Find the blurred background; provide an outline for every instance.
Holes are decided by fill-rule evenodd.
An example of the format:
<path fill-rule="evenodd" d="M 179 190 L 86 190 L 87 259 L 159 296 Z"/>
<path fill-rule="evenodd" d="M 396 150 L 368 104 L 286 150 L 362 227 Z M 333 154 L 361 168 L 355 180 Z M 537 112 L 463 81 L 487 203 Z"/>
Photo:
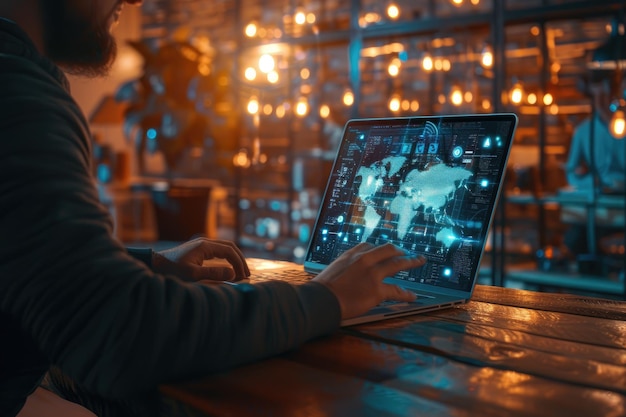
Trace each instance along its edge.
<path fill-rule="evenodd" d="M 507 172 L 507 179 L 481 273 L 481 283 L 625 298 L 624 210 L 625 108 L 623 73 L 626 68 L 625 7 L 624 0 L 299 0 L 144 0 L 141 8 L 127 7 L 115 32 L 120 52 L 110 77 L 98 80 L 71 79 L 73 94 L 89 118 L 94 140 L 94 170 L 103 200 L 115 218 L 116 235 L 128 245 L 160 247 L 199 235 L 235 240 L 247 255 L 302 262 L 344 123 L 350 118 L 500 112 L 516 112 L 520 120 Z M 577 140 L 587 160 L 574 160 Z M 599 127 L 588 128 L 595 116 Z"/>

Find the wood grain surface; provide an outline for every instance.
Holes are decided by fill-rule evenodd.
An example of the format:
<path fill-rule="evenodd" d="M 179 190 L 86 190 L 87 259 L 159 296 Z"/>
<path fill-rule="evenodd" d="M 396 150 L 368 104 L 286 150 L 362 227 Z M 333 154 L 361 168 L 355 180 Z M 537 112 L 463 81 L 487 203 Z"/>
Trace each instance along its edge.
<path fill-rule="evenodd" d="M 287 354 L 194 381 L 161 387 L 168 399 L 189 407 L 189 415 L 200 416 L 543 416 L 626 416 L 626 303 L 586 297 L 540 293 L 495 287 L 477 286 L 472 302 L 444 310 L 345 328 L 333 335 L 315 340 Z"/>

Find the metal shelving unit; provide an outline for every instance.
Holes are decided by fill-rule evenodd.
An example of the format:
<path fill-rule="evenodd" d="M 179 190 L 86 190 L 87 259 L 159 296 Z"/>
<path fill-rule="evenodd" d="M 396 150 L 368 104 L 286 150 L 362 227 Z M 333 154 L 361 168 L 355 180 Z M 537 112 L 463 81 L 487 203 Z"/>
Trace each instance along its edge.
<path fill-rule="evenodd" d="M 550 186 L 550 168 L 565 157 L 573 125 L 589 112 L 587 98 L 576 89 L 576 80 L 584 69 L 585 54 L 605 40 L 607 22 L 620 11 L 624 0 L 591 1 L 587 0 L 482 0 L 457 6 L 451 1 L 395 1 L 402 12 L 397 20 L 385 16 L 384 4 L 373 0 L 336 1 L 246 0 L 144 0 L 144 38 L 153 41 L 186 33 L 189 38 L 205 40 L 212 52 L 217 73 L 228 79 L 228 102 L 236 120 L 236 152 L 244 151 L 234 187 L 237 239 L 242 242 L 253 236 L 263 244 L 276 235 L 256 236 L 248 218 L 259 200 L 253 193 L 265 191 L 269 196 L 264 206 L 281 226 L 279 236 L 296 245 L 302 245 L 302 192 L 319 194 L 309 198 L 312 211 L 323 186 L 307 184 L 306 176 L 324 176 L 329 162 L 318 157 L 334 150 L 331 135 L 350 117 L 471 112 L 513 111 L 521 115 L 515 150 L 517 158 L 534 157 L 535 174 L 540 180 L 532 191 L 545 192 Z M 507 239 L 506 224 L 518 203 L 509 203 L 504 195 L 492 233 L 491 283 L 503 286 L 508 278 L 508 255 L 516 249 Z M 281 81 L 275 84 L 245 79 L 244 70 L 255 65 L 260 55 L 267 52 L 276 56 Z M 513 105 L 506 96 L 516 79 L 522 82 L 526 92 L 540 99 L 546 93 L 551 93 L 558 107 L 528 103 Z M 458 106 L 450 103 L 451 88 L 458 85 L 474 97 Z M 549 222 L 541 203 L 535 218 L 528 219 L 539 232 Z M 495 53 L 493 67 L 485 68 L 480 65 L 480 53 L 486 45 Z M 427 54 L 444 65 L 444 70 L 423 71 L 421 62 Z M 300 97 L 305 97 L 310 109 L 303 118 L 292 113 Z M 247 112 L 247 105 L 253 95 L 260 99 L 261 110 L 256 118 Z M 388 75 L 387 66 L 393 58 L 401 59 L 401 72 L 396 78 Z M 409 104 L 398 111 L 389 111 L 389 98 L 395 95 Z M 299 24 L 294 20 L 297 12 L 315 15 L 315 21 Z M 245 27 L 253 22 L 265 35 L 245 36 Z M 347 106 L 342 103 L 345 92 L 352 91 L 355 105 Z M 317 109 L 327 105 L 331 116 L 324 119 Z M 277 108 L 288 103 L 284 116 L 278 117 Z M 544 235 L 539 233 L 539 246 L 545 245 Z M 262 113 L 265 105 L 272 106 L 268 114 Z M 302 69 L 308 69 L 308 77 L 302 77 Z"/>

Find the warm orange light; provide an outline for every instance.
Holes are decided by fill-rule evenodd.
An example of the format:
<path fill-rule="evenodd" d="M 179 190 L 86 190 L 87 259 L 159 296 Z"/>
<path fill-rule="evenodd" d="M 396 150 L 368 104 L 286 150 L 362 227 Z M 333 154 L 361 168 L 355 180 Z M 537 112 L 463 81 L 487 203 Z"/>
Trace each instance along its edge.
<path fill-rule="evenodd" d="M 432 71 L 433 67 L 433 62 L 432 58 L 428 55 L 427 55 L 423 58 L 422 62 L 422 66 L 425 71 Z"/>
<path fill-rule="evenodd" d="M 233 165 L 237 167 L 246 168 L 250 167 L 250 160 L 247 153 L 243 150 L 242 150 L 233 156 Z"/>
<path fill-rule="evenodd" d="M 309 106 L 307 101 L 306 98 L 300 98 L 296 105 L 295 111 L 296 115 L 300 116 L 301 117 L 306 116 L 309 110 Z"/>
<path fill-rule="evenodd" d="M 522 102 L 523 96 L 523 91 L 522 87 L 518 82 L 512 89 L 510 93 L 510 98 L 512 103 L 516 104 L 520 104 Z"/>
<path fill-rule="evenodd" d="M 626 121 L 624 112 L 620 109 L 614 113 L 610 123 L 610 129 L 613 136 L 618 139 L 623 139 L 626 135 Z"/>
<path fill-rule="evenodd" d="M 259 59 L 259 68 L 262 72 L 267 74 L 268 73 L 274 70 L 276 64 L 274 59 L 271 55 L 267 54 L 263 54 Z"/>
<path fill-rule="evenodd" d="M 392 97 L 388 105 L 389 109 L 393 112 L 397 112 L 400 110 L 401 102 L 399 98 L 397 97 Z"/>
<path fill-rule="evenodd" d="M 263 113 L 268 116 L 272 114 L 273 108 L 274 107 L 270 104 L 265 104 L 263 107 Z"/>
<path fill-rule="evenodd" d="M 254 23 L 249 23 L 245 28 L 245 32 L 246 36 L 250 37 L 254 37 L 257 33 L 257 25 Z"/>
<path fill-rule="evenodd" d="M 252 97 L 249 101 L 247 106 L 247 110 L 249 114 L 257 114 L 259 110 L 259 102 L 257 98 L 256 97 Z"/>
<path fill-rule="evenodd" d="M 450 98 L 450 100 L 454 106 L 459 106 L 462 104 L 463 100 L 463 94 L 459 88 L 455 87 L 452 92 Z"/>
<path fill-rule="evenodd" d="M 294 19 L 295 23 L 299 25 L 303 25 L 306 21 L 306 15 L 303 11 L 299 11 L 295 14 Z"/>
<path fill-rule="evenodd" d="M 417 100 L 413 100 L 411 101 L 411 105 L 410 107 L 411 111 L 416 112 L 419 110 L 419 101 Z"/>
<path fill-rule="evenodd" d="M 277 83 L 279 79 L 279 75 L 276 71 L 272 71 L 267 74 L 267 81 L 273 84 Z"/>
<path fill-rule="evenodd" d="M 397 59 L 392 60 L 388 67 L 388 72 L 390 76 L 394 77 L 398 76 L 400 69 L 401 62 L 400 60 L 396 58 Z"/>
<path fill-rule="evenodd" d="M 529 93 L 527 97 L 527 102 L 532 105 L 536 104 L 537 102 L 537 95 L 534 93 Z"/>
<path fill-rule="evenodd" d="M 276 109 L 275 113 L 277 118 L 282 118 L 285 116 L 286 112 L 285 106 L 281 104 L 276 107 Z"/>
<path fill-rule="evenodd" d="M 389 5 L 387 9 L 387 13 L 388 17 L 395 20 L 396 19 L 399 17 L 400 11 L 397 5 L 393 3 Z"/>
<path fill-rule="evenodd" d="M 349 106 L 353 105 L 354 103 L 354 95 L 351 91 L 347 91 L 344 93 L 343 100 L 344 105 Z"/>
<path fill-rule="evenodd" d="M 553 97 L 550 93 L 546 93 L 543 97 L 543 104 L 546 106 L 548 106 L 552 104 L 553 102 Z"/>
<path fill-rule="evenodd" d="M 255 69 L 252 67 L 247 67 L 244 74 L 246 79 L 250 81 L 252 81 L 256 78 L 257 74 Z"/>
<path fill-rule="evenodd" d="M 308 79 L 310 76 L 310 70 L 307 68 L 302 68 L 300 72 L 300 77 L 304 80 Z"/>
<path fill-rule="evenodd" d="M 481 65 L 486 68 L 489 68 L 493 66 L 494 57 L 489 47 L 485 47 L 482 52 L 481 55 Z"/>
<path fill-rule="evenodd" d="M 330 114 L 330 108 L 328 105 L 324 104 L 320 107 L 319 113 L 322 118 L 327 119 Z"/>

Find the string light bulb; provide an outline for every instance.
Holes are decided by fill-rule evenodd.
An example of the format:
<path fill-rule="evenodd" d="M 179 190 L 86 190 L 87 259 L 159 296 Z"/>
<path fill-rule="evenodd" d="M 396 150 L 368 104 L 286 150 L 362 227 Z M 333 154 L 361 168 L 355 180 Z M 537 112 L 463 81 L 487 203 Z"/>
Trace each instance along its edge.
<path fill-rule="evenodd" d="M 274 59 L 271 55 L 267 54 L 263 54 L 259 59 L 259 68 L 262 72 L 267 74 L 274 70 L 276 64 Z"/>
<path fill-rule="evenodd" d="M 297 116 L 302 117 L 306 116 L 308 114 L 309 108 L 308 102 L 306 98 L 300 98 L 296 104 L 295 108 L 295 112 Z"/>
<path fill-rule="evenodd" d="M 543 103 L 545 106 L 549 106 L 553 103 L 554 99 L 552 95 L 550 93 L 546 93 L 543 97 Z"/>
<path fill-rule="evenodd" d="M 398 18 L 400 13 L 399 7 L 394 3 L 391 3 L 387 8 L 387 13 L 388 17 L 394 20 Z"/>
<path fill-rule="evenodd" d="M 510 93 L 510 99 L 512 103 L 516 104 L 520 104 L 522 101 L 524 93 L 523 90 L 522 86 L 518 81 L 513 87 Z"/>
<path fill-rule="evenodd" d="M 306 23 L 306 15 L 303 10 L 298 10 L 300 11 L 297 11 L 294 17 L 294 19 L 295 23 L 299 25 L 304 25 L 302 24 Z"/>
<path fill-rule="evenodd" d="M 461 90 L 457 87 L 454 87 L 450 96 L 450 100 L 452 104 L 456 106 L 460 106 L 463 102 L 463 94 Z"/>
<path fill-rule="evenodd" d="M 256 80 L 255 79 L 257 75 L 256 70 L 252 67 L 247 67 L 244 74 L 246 79 L 250 81 Z"/>
<path fill-rule="evenodd" d="M 354 95 L 351 90 L 350 92 L 349 90 L 345 92 L 343 96 L 343 102 L 345 106 L 350 106 L 354 104 Z"/>
<path fill-rule="evenodd" d="M 401 106 L 401 101 L 399 97 L 395 96 L 391 98 L 388 104 L 389 110 L 393 112 L 397 112 L 400 110 Z"/>
<path fill-rule="evenodd" d="M 624 111 L 621 109 L 619 109 L 614 112 L 610 122 L 610 129 L 611 133 L 615 138 L 619 139 L 623 139 L 626 135 L 626 117 Z"/>
<path fill-rule="evenodd" d="M 488 46 L 485 46 L 482 51 L 481 54 L 481 65 L 486 68 L 491 68 L 493 65 L 494 59 L 493 54 L 491 50 Z"/>
<path fill-rule="evenodd" d="M 388 67 L 388 72 L 390 76 L 395 77 L 399 75 L 401 63 L 400 59 L 396 58 L 394 58 L 391 62 Z"/>
<path fill-rule="evenodd" d="M 433 61 L 431 56 L 429 55 L 425 55 L 422 61 L 422 66 L 425 71 L 432 71 L 433 67 Z"/>
<path fill-rule="evenodd" d="M 330 114 L 330 108 L 328 105 L 324 104 L 320 107 L 319 111 L 320 117 L 322 117 L 324 119 L 328 118 Z"/>
<path fill-rule="evenodd" d="M 252 22 L 245 27 L 245 32 L 246 36 L 250 37 L 250 38 L 254 37 L 257 33 L 257 27 L 256 23 Z"/>
<path fill-rule="evenodd" d="M 259 111 L 260 105 L 258 100 L 256 97 L 252 97 L 249 101 L 247 106 L 247 110 L 249 114 L 254 115 L 258 113 Z"/>

